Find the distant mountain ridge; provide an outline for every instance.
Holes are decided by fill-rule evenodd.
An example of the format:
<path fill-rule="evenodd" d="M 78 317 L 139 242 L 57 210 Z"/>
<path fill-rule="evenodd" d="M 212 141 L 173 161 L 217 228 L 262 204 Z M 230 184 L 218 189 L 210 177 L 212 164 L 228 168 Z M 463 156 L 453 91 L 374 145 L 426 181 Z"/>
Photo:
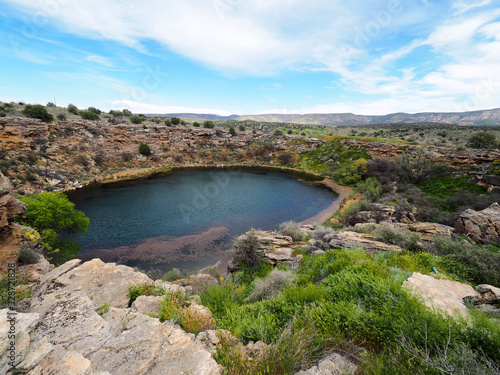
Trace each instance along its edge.
<path fill-rule="evenodd" d="M 492 125 L 500 125 L 500 108 L 494 109 L 463 112 L 426 112 L 413 114 L 403 113 L 395 113 L 384 115 L 358 115 L 350 113 L 314 114 L 273 114 L 221 116 L 213 114 L 193 114 L 187 113 L 167 114 L 167 116 L 185 118 L 199 120 L 238 120 L 236 121 L 251 120 L 261 122 L 278 122 L 315 125 L 329 125 L 333 126 L 344 125 L 365 125 L 381 123 L 414 123 L 429 122 L 450 124 L 483 126 Z M 150 116 L 161 116 L 159 115 L 147 115 Z"/>

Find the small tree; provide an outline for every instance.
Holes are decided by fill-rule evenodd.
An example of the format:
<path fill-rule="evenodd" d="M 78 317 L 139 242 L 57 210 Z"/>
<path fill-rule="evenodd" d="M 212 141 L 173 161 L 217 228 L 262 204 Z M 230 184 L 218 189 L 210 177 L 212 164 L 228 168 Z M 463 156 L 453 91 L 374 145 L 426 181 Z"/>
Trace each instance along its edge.
<path fill-rule="evenodd" d="M 69 110 L 67 111 L 75 115 L 79 115 L 79 113 L 78 109 L 75 105 L 71 104 L 69 104 L 67 109 Z"/>
<path fill-rule="evenodd" d="M 230 132 L 231 136 L 236 136 L 237 134 L 234 127 L 232 125 L 229 129 L 229 134 Z"/>
<path fill-rule="evenodd" d="M 469 137 L 467 144 L 468 147 L 480 149 L 480 148 L 485 149 L 493 149 L 498 147 L 498 143 L 495 134 L 491 132 L 484 130 L 486 131 L 481 131 L 474 134 Z"/>
<path fill-rule="evenodd" d="M 127 109 L 123 109 L 123 111 L 122 111 L 124 116 L 128 117 L 132 116 L 132 112 L 131 111 Z"/>
<path fill-rule="evenodd" d="M 23 114 L 28 117 L 42 120 L 44 122 L 52 122 L 54 119 L 53 115 L 47 112 L 46 108 L 41 105 L 26 105 L 22 111 Z"/>
<path fill-rule="evenodd" d="M 95 113 L 99 115 L 103 112 L 102 111 L 94 107 L 90 107 L 89 106 L 88 111 L 91 112 Z"/>
<path fill-rule="evenodd" d="M 196 121 L 194 121 L 193 124 L 194 127 L 200 127 L 200 123 Z"/>
<path fill-rule="evenodd" d="M 51 262 L 57 265 L 61 264 L 68 260 L 73 258 L 81 248 L 74 240 L 68 236 L 72 233 L 84 233 L 88 230 L 89 220 L 84 213 L 75 209 L 73 204 L 63 193 L 59 192 L 55 193 L 46 193 L 36 194 L 30 197 L 21 198 L 21 200 L 27 204 L 27 209 L 23 216 L 17 219 L 21 224 L 32 227 L 40 233 L 42 241 Z"/>
<path fill-rule="evenodd" d="M 132 123 L 135 124 L 141 124 L 143 122 L 143 118 L 139 116 L 135 115 L 131 115 L 129 118 Z"/>
<path fill-rule="evenodd" d="M 177 117 L 172 117 L 170 120 L 172 125 L 179 125 L 181 123 L 181 119 Z"/>
<path fill-rule="evenodd" d="M 213 121 L 209 120 L 205 120 L 203 124 L 204 128 L 206 128 L 213 129 L 215 125 L 214 125 Z"/>
<path fill-rule="evenodd" d="M 48 102 L 47 105 L 47 107 L 56 107 L 56 104 L 52 102 Z"/>
<path fill-rule="evenodd" d="M 57 115 L 57 119 L 61 121 L 66 121 L 67 119 L 66 115 L 64 113 L 60 113 Z"/>
<path fill-rule="evenodd" d="M 99 120 L 99 114 L 93 111 L 82 111 L 80 114 L 80 115 L 83 119 L 90 120 Z"/>
<path fill-rule="evenodd" d="M 170 127 L 172 125 L 171 120 L 167 118 L 165 121 L 165 125 Z"/>
<path fill-rule="evenodd" d="M 246 129 L 246 127 L 242 124 L 240 125 L 239 126 L 239 130 L 241 131 L 245 131 Z"/>
<path fill-rule="evenodd" d="M 151 149 L 149 145 L 144 143 L 141 143 L 139 147 L 139 153 L 142 155 L 146 156 L 150 156 L 151 154 Z"/>

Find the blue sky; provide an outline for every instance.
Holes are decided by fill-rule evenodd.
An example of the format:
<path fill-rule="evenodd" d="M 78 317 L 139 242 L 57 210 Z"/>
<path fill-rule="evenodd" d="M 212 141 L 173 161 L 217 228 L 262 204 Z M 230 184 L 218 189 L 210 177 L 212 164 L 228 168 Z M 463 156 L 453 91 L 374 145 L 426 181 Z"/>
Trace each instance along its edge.
<path fill-rule="evenodd" d="M 0 100 L 44 104 L 55 99 L 60 107 L 72 103 L 81 108 L 92 106 L 105 110 L 128 108 L 135 112 L 152 113 L 186 112 L 228 114 L 287 113 L 329 113 L 384 114 L 397 112 L 462 111 L 500 108 L 500 0 L 369 0 L 106 0 L 0 0 Z"/>

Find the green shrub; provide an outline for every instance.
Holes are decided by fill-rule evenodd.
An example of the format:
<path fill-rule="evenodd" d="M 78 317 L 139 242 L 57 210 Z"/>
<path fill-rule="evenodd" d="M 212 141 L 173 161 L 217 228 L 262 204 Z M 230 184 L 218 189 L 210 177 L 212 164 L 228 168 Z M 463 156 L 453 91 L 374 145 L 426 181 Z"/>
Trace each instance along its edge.
<path fill-rule="evenodd" d="M 86 111 L 82 111 L 80 114 L 80 115 L 83 119 L 90 120 L 94 120 L 94 121 L 99 119 L 100 118 L 98 113 L 92 111 L 88 111 L 88 110 Z"/>
<path fill-rule="evenodd" d="M 65 114 L 61 113 L 57 115 L 57 119 L 61 121 L 65 121 L 67 120 L 67 116 Z"/>
<path fill-rule="evenodd" d="M 142 144 L 139 145 L 139 153 L 142 155 L 146 156 L 150 156 L 152 152 L 150 146 L 147 144 L 142 143 Z"/>
<path fill-rule="evenodd" d="M 35 264 L 39 262 L 40 258 L 40 256 L 36 251 L 31 243 L 26 243 L 26 242 L 21 245 L 21 249 L 18 253 L 18 262 L 22 264 Z"/>
<path fill-rule="evenodd" d="M 233 256 L 233 262 L 237 265 L 243 264 L 247 266 L 251 269 L 256 267 L 261 260 L 261 257 L 258 253 L 259 245 L 259 241 L 257 236 L 253 228 L 252 231 L 248 232 L 241 236 L 236 240 L 234 244 L 235 250 Z"/>
<path fill-rule="evenodd" d="M 79 111 L 77 107 L 75 105 L 71 104 L 69 104 L 67 108 L 69 112 L 75 115 L 79 115 Z"/>
<path fill-rule="evenodd" d="M 206 128 L 212 129 L 216 126 L 215 125 L 212 120 L 207 120 L 203 122 L 203 127 Z"/>
<path fill-rule="evenodd" d="M 163 280 L 168 281 L 174 281 L 182 278 L 182 276 L 180 270 L 176 268 L 174 268 L 166 273 L 163 277 Z"/>
<path fill-rule="evenodd" d="M 467 147 L 475 148 L 482 149 L 480 148 L 489 149 L 493 149 L 498 147 L 498 143 L 495 133 L 484 130 L 476 133 L 470 136 L 467 142 Z"/>
<path fill-rule="evenodd" d="M 296 222 L 292 221 L 288 221 L 281 224 L 280 223 L 279 229 L 280 233 L 286 236 L 290 236 L 294 242 L 298 242 L 303 241 L 305 237 L 305 233 L 299 226 Z"/>
<path fill-rule="evenodd" d="M 200 127 L 200 123 L 196 121 L 194 121 L 193 124 L 194 127 Z"/>
<path fill-rule="evenodd" d="M 386 243 L 398 246 L 409 251 L 422 251 L 422 245 L 420 244 L 421 238 L 419 234 L 403 228 L 397 228 L 385 225 L 375 231 L 377 239 Z"/>
<path fill-rule="evenodd" d="M 75 210 L 74 205 L 63 193 L 46 192 L 34 195 L 30 197 L 24 197 L 20 199 L 27 204 L 27 209 L 22 217 L 17 217 L 18 222 L 22 224 L 36 229 L 41 235 L 43 244 L 51 262 L 57 265 L 61 264 L 74 257 L 81 248 L 70 236 L 70 234 L 86 232 L 89 224 L 89 220 L 82 211 Z"/>
<path fill-rule="evenodd" d="M 41 105 L 27 105 L 23 108 L 22 112 L 25 116 L 42 120 L 44 122 L 52 122 L 54 119 L 53 115 L 47 112 L 46 108 Z"/>
<path fill-rule="evenodd" d="M 269 273 L 265 279 L 259 279 L 255 280 L 254 285 L 254 289 L 248 298 L 251 301 L 257 301 L 265 299 L 275 298 L 280 293 L 288 286 L 294 283 L 295 279 L 295 275 L 290 271 L 283 271 L 275 269 Z"/>
<path fill-rule="evenodd" d="M 135 124 L 140 124 L 142 123 L 144 119 L 142 117 L 135 115 L 131 115 L 129 118 L 132 123 Z"/>
<path fill-rule="evenodd" d="M 241 131 L 245 131 L 246 129 L 246 127 L 245 126 L 241 124 L 240 126 L 239 124 L 239 130 Z"/>
<path fill-rule="evenodd" d="M 234 126 L 230 126 L 229 131 L 230 135 L 232 136 L 236 136 L 237 134 L 235 129 Z"/>
<path fill-rule="evenodd" d="M 177 117 L 172 117 L 170 120 L 171 124 L 174 125 L 179 125 L 181 123 L 181 119 Z"/>
<path fill-rule="evenodd" d="M 104 303 L 98 310 L 98 314 L 101 315 L 103 315 L 110 311 L 109 310 L 110 306 L 109 303 Z"/>

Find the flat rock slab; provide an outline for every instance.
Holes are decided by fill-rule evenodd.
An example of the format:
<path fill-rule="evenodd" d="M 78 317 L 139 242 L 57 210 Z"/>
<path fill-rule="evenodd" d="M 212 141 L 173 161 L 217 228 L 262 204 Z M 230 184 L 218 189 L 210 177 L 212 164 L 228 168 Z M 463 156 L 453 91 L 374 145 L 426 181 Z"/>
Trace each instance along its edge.
<path fill-rule="evenodd" d="M 222 373 L 222 367 L 218 365 L 204 346 L 194 340 L 194 335 L 187 333 L 170 322 L 161 323 L 157 318 L 147 315 L 158 306 L 161 297 L 139 297 L 135 302 L 133 309 L 128 308 L 128 288 L 132 285 L 142 283 L 154 283 L 147 276 L 125 266 L 104 263 L 97 259 L 83 264 L 78 260 L 68 262 L 45 275 L 37 285 L 35 295 L 31 301 L 31 309 L 29 314 L 18 313 L 16 344 L 18 368 L 22 373 L 63 375 L 135 375 L 186 374 L 217 375 Z M 7 335 L 9 327 L 7 320 L 7 310 L 1 310 L 0 315 L 0 349 L 7 349 Z M 5 363 L 0 362 L 0 375 L 6 374 L 8 369 Z M 104 303 L 108 304 L 108 309 L 102 309 Z"/>
<path fill-rule="evenodd" d="M 350 231 L 345 231 L 343 232 L 337 232 L 333 233 L 333 237 L 329 243 L 330 247 L 336 249 L 347 249 L 361 247 L 367 252 L 371 253 L 382 250 L 383 251 L 401 251 L 400 247 L 393 245 L 389 245 L 379 241 L 370 238 L 364 234 Z"/>
<path fill-rule="evenodd" d="M 417 273 L 413 273 L 403 284 L 408 287 L 415 293 L 423 297 L 425 303 L 429 308 L 443 311 L 452 316 L 458 313 L 463 317 L 467 317 L 467 309 L 463 302 L 463 297 L 476 296 L 478 293 L 469 285 L 454 281 L 439 279 L 435 279 L 434 277 Z"/>

